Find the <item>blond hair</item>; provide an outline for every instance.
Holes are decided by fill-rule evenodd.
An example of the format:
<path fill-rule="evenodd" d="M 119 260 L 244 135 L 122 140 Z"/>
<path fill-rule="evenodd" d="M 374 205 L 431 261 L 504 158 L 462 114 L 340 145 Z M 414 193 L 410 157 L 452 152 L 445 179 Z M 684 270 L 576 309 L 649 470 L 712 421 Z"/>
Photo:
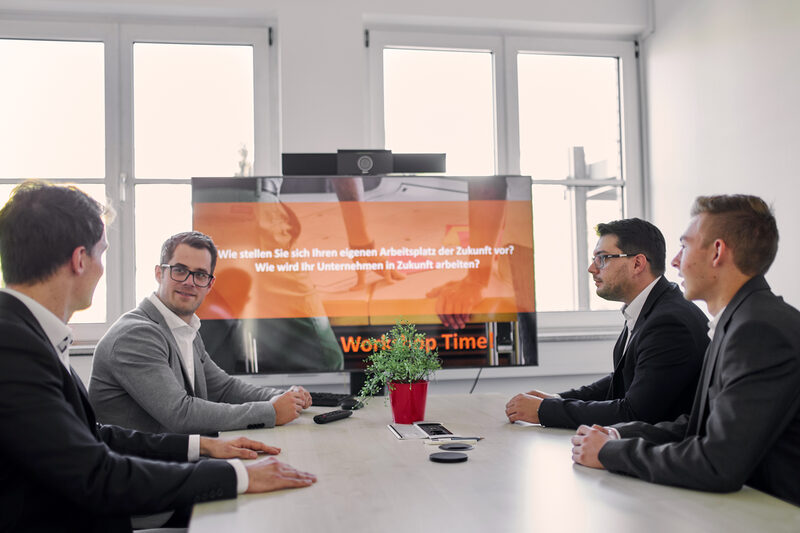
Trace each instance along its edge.
<path fill-rule="evenodd" d="M 775 218 L 771 208 L 759 197 L 746 195 L 697 196 L 691 210 L 692 217 L 703 214 L 708 216 L 703 228 L 705 236 L 704 247 L 717 239 L 723 240 L 732 250 L 734 264 L 743 273 L 747 275 L 765 274 L 773 262 L 777 252 L 779 235 Z"/>

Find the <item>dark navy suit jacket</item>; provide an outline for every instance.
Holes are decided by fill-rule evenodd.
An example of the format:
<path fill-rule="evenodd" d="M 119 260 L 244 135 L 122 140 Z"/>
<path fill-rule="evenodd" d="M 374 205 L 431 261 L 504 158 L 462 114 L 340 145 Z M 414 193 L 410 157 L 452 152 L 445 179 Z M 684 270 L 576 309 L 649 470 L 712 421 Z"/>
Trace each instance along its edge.
<path fill-rule="evenodd" d="M 114 532 L 131 531 L 130 515 L 147 514 L 190 505 L 196 501 L 236 497 L 236 476 L 233 467 L 225 461 L 213 460 L 187 464 L 188 436 L 172 434 L 154 435 L 97 424 L 82 382 L 64 367 L 39 324 L 24 304 L 11 295 L 0 292 L 0 420 L 4 424 L 0 436 L 0 530 Z"/>
<path fill-rule="evenodd" d="M 614 372 L 590 385 L 560 393 L 561 399 L 546 399 L 540 405 L 538 415 L 543 426 L 574 428 L 582 424 L 608 425 L 628 421 L 641 420 L 653 423 L 676 418 L 691 408 L 704 353 L 709 342 L 707 334 L 707 318 L 694 303 L 685 300 L 678 286 L 661 277 L 656 283 L 647 298 L 635 325 L 627 347 L 623 352 L 626 334 L 625 327 L 613 350 Z"/>

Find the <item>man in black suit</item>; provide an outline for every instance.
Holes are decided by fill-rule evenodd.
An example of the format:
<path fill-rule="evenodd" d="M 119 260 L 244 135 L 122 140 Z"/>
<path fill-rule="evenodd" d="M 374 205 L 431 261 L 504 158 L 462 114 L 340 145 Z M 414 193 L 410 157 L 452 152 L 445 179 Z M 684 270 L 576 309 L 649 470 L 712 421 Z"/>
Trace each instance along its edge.
<path fill-rule="evenodd" d="M 704 352 L 708 343 L 706 317 L 696 305 L 685 300 L 679 288 L 662 277 L 665 267 L 665 241 L 659 229 L 649 222 L 634 218 L 597 225 L 599 238 L 589 270 L 595 282 L 597 295 L 608 300 L 623 302 L 622 312 L 626 323 L 613 351 L 614 371 L 593 384 L 556 394 L 550 394 L 535 390 L 514 396 L 506 405 L 506 414 L 511 422 L 519 420 L 555 427 L 575 428 L 582 424 L 608 424 L 637 420 L 652 422 L 671 420 L 690 409 Z"/>
<path fill-rule="evenodd" d="M 68 350 L 72 335 L 66 325 L 74 311 L 90 306 L 96 284 L 103 273 L 102 255 L 107 247 L 102 206 L 76 188 L 29 182 L 18 186 L 0 213 L 0 258 L 6 288 L 0 290 L 0 419 L 4 423 L 0 436 L 0 531 L 131 531 L 131 516 L 177 510 L 175 517 L 184 516 L 194 502 L 235 497 L 238 492 L 258 492 L 311 485 L 315 478 L 270 458 L 243 465 L 238 459 L 186 462 L 201 454 L 219 458 L 255 458 L 258 451 L 274 455 L 281 450 L 244 438 L 229 440 L 199 438 L 193 450 L 188 436 L 171 434 L 154 435 L 97 424 L 83 385 L 70 368 Z"/>
<path fill-rule="evenodd" d="M 777 252 L 778 230 L 771 209 L 759 198 L 748 195 L 697 197 L 691 213 L 693 218 L 681 239 L 681 249 L 672 262 L 684 279 L 686 298 L 704 300 L 714 317 L 710 323 L 712 342 L 708 348 L 691 413 L 674 421 L 651 425 L 639 422 L 608 427 L 581 426 L 573 439 L 573 460 L 579 464 L 631 475 L 653 482 L 702 490 L 725 492 L 738 490 L 745 483 L 800 506 L 800 312 L 772 293 L 764 277 Z"/>

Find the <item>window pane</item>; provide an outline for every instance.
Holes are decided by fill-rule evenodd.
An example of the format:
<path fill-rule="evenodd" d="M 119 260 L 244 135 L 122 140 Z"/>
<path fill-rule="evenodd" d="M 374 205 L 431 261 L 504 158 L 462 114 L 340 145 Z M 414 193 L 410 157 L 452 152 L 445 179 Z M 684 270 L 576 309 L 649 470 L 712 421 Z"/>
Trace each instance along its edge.
<path fill-rule="evenodd" d="M 621 125 L 617 58 L 519 53 L 518 57 L 520 148 L 520 167 L 522 173 L 531 175 L 535 179 L 621 179 Z M 623 214 L 622 189 L 618 186 L 599 185 L 595 187 L 564 187 L 556 185 L 534 186 L 534 226 L 536 247 L 537 289 L 537 308 L 541 310 L 576 310 L 587 305 L 591 309 L 618 309 L 619 303 L 605 301 L 596 295 L 591 276 L 586 273 L 589 264 L 579 264 L 577 250 L 588 249 L 590 258 L 596 242 L 595 226 L 599 223 L 621 218 Z M 589 287 L 589 299 L 581 304 L 576 287 L 585 282 Z M 583 225 L 588 229 L 586 243 L 577 229 Z"/>
<path fill-rule="evenodd" d="M 534 185 L 532 190 L 533 198 L 534 251 L 534 269 L 537 281 L 535 285 L 537 311 L 560 311 L 577 309 L 575 265 L 575 257 L 574 218 L 572 208 L 572 196 L 569 188 L 556 185 Z"/>
<path fill-rule="evenodd" d="M 136 301 L 138 302 L 155 290 L 154 266 L 160 263 L 160 251 L 162 243 L 171 235 L 192 229 L 191 185 L 136 185 L 135 225 L 136 239 Z"/>
<path fill-rule="evenodd" d="M 447 173 L 451 175 L 490 175 L 495 173 L 493 67 L 492 53 L 487 52 L 444 51 L 431 50 L 384 49 L 384 99 L 385 147 L 397 153 L 418 152 L 446 153 Z"/>
<path fill-rule="evenodd" d="M 77 312 L 71 318 L 70 323 L 74 324 L 81 323 L 104 323 L 107 319 L 107 307 L 106 303 L 107 293 L 107 278 L 105 273 L 100 279 L 95 290 L 92 304 L 88 309 Z M 102 185 L 84 184 L 78 184 L 77 187 L 99 202 L 105 205 L 107 202 L 105 192 L 105 187 Z M 16 185 L 2 184 L 0 187 L 0 209 L 6 204 L 12 191 Z M 103 259 L 105 266 L 106 258 L 104 254 Z"/>
<path fill-rule="evenodd" d="M 254 101 L 253 48 L 249 46 L 167 44 L 139 43 L 134 45 L 134 111 L 135 173 L 137 178 L 186 178 L 196 176 L 232 176 L 239 173 L 243 147 L 247 152 L 247 164 L 251 166 L 254 143 Z"/>
<path fill-rule="evenodd" d="M 538 311 L 565 311 L 578 309 L 577 288 L 578 277 L 576 269 L 585 271 L 589 265 L 576 265 L 577 259 L 574 228 L 575 222 L 574 204 L 575 200 L 575 188 L 556 185 L 533 185 L 533 198 L 535 259 L 535 270 L 538 282 L 536 286 L 536 305 Z M 591 258 L 598 239 L 595 229 L 597 224 L 622 218 L 621 187 L 605 187 L 590 188 L 586 194 L 587 244 L 587 257 Z M 610 302 L 597 296 L 591 275 L 584 278 L 589 285 L 590 309 L 595 310 L 620 309 L 621 303 Z M 565 265 L 575 265 L 575 268 L 565 268 Z"/>
<path fill-rule="evenodd" d="M 569 160 L 572 146 L 584 147 L 587 164 L 604 163 L 595 168 L 604 175 L 588 176 L 594 178 L 615 177 L 621 179 L 620 128 L 618 62 L 617 58 L 550 55 L 522 53 L 518 56 L 521 173 L 541 179 L 563 179 L 570 175 Z"/>
<path fill-rule="evenodd" d="M 0 178 L 101 178 L 105 176 L 104 77 L 104 48 L 102 43 L 87 42 L 14 40 L 0 40 L 0 70 L 2 77 L 0 90 Z"/>
<path fill-rule="evenodd" d="M 591 258 L 598 239 L 595 228 L 598 223 L 607 222 L 622 218 L 622 192 L 620 187 L 599 187 L 588 190 L 586 206 L 587 214 L 588 257 Z M 596 290 L 592 277 L 588 276 L 590 303 L 590 310 L 619 310 L 623 303 L 603 299 L 596 295 Z"/>

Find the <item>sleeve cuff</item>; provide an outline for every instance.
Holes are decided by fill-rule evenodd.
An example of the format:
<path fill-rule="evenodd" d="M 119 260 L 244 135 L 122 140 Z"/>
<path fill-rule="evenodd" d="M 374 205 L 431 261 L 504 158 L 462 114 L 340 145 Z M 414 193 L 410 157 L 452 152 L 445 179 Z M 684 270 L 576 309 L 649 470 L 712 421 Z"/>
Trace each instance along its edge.
<path fill-rule="evenodd" d="M 199 460 L 200 454 L 200 435 L 196 434 L 192 434 L 194 435 L 189 435 L 188 446 L 187 460 L 190 462 L 195 462 Z"/>
<path fill-rule="evenodd" d="M 237 494 L 241 494 L 245 493 L 248 487 L 249 483 L 249 476 L 247 471 L 242 461 L 238 459 L 231 459 L 227 461 L 233 466 L 236 473 L 237 483 Z"/>
<path fill-rule="evenodd" d="M 621 436 L 619 432 L 616 428 L 607 426 L 606 429 L 608 429 L 609 433 L 612 438 L 616 440 L 621 439 Z"/>

